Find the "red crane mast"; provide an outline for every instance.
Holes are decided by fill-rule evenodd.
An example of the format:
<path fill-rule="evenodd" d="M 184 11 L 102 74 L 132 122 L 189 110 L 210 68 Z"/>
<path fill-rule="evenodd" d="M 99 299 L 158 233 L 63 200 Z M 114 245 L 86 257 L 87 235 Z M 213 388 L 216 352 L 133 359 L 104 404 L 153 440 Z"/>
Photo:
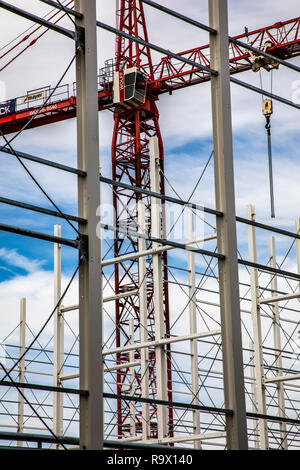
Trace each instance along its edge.
<path fill-rule="evenodd" d="M 150 190 L 149 147 L 149 137 L 158 137 L 160 167 L 163 171 L 164 156 L 162 140 L 159 125 L 159 113 L 156 105 L 157 97 L 151 92 L 146 95 L 145 103 L 136 109 L 125 110 L 121 107 L 117 106 L 114 113 L 114 127 L 112 147 L 112 176 L 115 181 L 124 183 Z M 137 195 L 131 191 L 117 187 L 113 194 L 113 203 L 116 228 L 123 227 L 137 228 L 136 224 L 138 217 L 138 201 L 141 197 L 145 205 L 146 214 L 146 231 L 151 236 L 150 198 Z M 134 67 L 145 73 L 150 81 L 154 81 L 154 73 L 150 49 L 118 36 L 117 43 L 116 63 L 114 69 L 118 71 Z M 148 37 L 143 7 L 143 3 L 138 0 L 121 0 L 119 15 L 119 29 L 135 37 L 148 41 Z M 116 347 L 125 346 L 129 341 L 129 317 L 134 318 L 134 328 L 136 332 L 140 327 L 139 307 L 131 296 L 116 300 L 115 310 L 116 322 Z M 137 260 L 115 264 L 115 291 L 116 295 L 132 290 L 138 289 L 142 281 L 139 277 Z M 147 263 L 147 318 L 148 341 L 154 341 L 153 269 L 152 264 Z M 118 437 L 126 437 L 130 429 L 130 412 L 129 403 L 124 400 L 118 400 Z M 114 257 L 138 251 L 137 241 L 129 236 L 125 239 L 116 235 L 114 245 Z M 166 254 L 163 254 L 163 312 L 166 336 L 169 332 L 169 311 Z M 149 353 L 149 397 L 156 397 L 155 353 Z M 117 394 L 124 395 L 128 389 L 128 369 L 117 370 Z M 150 410 L 150 433 L 151 437 L 157 437 L 157 409 L 153 405 Z M 170 354 L 168 350 L 167 357 L 167 369 L 168 399 L 172 400 L 171 386 L 172 388 Z M 142 419 L 139 412 L 136 416 L 136 432 L 142 431 Z M 117 363 L 128 362 L 128 354 L 119 353 L 117 359 Z M 139 393 L 141 377 L 136 373 L 136 381 L 135 394 Z M 172 410 L 170 407 L 169 416 L 169 432 L 172 433 Z M 164 178 L 161 172 L 160 181 L 160 189 L 164 195 Z"/>

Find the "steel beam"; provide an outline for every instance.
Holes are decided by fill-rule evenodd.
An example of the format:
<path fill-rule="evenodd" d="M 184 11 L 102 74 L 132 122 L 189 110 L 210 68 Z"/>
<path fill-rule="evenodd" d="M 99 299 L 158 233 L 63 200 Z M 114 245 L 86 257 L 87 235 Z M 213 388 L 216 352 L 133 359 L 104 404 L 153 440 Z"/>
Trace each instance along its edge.
<path fill-rule="evenodd" d="M 34 384 L 28 383 L 21 383 L 13 381 L 7 380 L 0 380 L 0 386 L 7 387 L 12 387 L 20 389 L 40 390 L 42 391 L 62 393 L 71 394 L 82 396 L 84 397 L 88 397 L 89 393 L 87 390 L 74 389 L 68 388 L 64 388 L 51 386 Z"/>
<path fill-rule="evenodd" d="M 298 238 L 296 241 L 296 245 L 297 263 L 297 268 L 299 275 L 300 273 L 300 241 Z M 296 219 L 295 221 L 295 225 L 296 235 L 300 236 L 300 219 Z M 298 290 L 300 291 L 300 281 L 299 284 Z"/>
<path fill-rule="evenodd" d="M 153 294 L 154 310 L 155 340 L 156 344 L 155 349 L 156 377 L 157 396 L 158 400 L 167 400 L 167 359 L 165 345 L 159 342 L 165 338 L 165 324 L 163 314 L 163 281 L 162 258 L 161 254 L 157 253 L 152 255 L 153 275 Z M 153 137 L 149 139 L 150 151 L 150 183 L 151 191 L 159 193 L 160 189 L 160 167 L 159 146 L 157 137 Z M 158 239 L 162 236 L 161 225 L 161 206 L 160 202 L 157 198 L 151 197 L 151 224 L 153 237 Z M 159 440 L 167 437 L 167 410 L 165 406 L 157 406 L 157 423 L 158 429 L 157 434 Z M 159 247 L 158 243 L 153 243 L 154 250 Z"/>
<path fill-rule="evenodd" d="M 276 233 L 293 238 L 298 239 L 300 240 L 300 234 L 298 231 L 297 233 L 289 231 L 276 227 L 261 223 L 256 221 L 251 220 L 251 221 L 246 218 L 241 217 L 237 216 L 235 221 L 243 223 L 247 225 L 252 225 L 258 228 Z"/>
<path fill-rule="evenodd" d="M 210 432 L 212 433 L 206 432 L 208 433 L 184 435 L 179 435 L 171 438 L 167 438 L 160 440 L 152 440 L 148 443 L 167 444 L 171 444 L 185 442 L 190 442 L 194 441 L 195 443 L 204 440 L 211 440 L 219 438 L 226 438 L 226 433 L 224 432 Z"/>
<path fill-rule="evenodd" d="M 136 193 L 143 194 L 160 199 L 171 203 L 178 204 L 185 206 L 185 207 L 209 213 L 217 216 L 222 217 L 223 214 L 219 211 L 188 201 L 152 191 L 147 189 L 138 187 L 108 178 L 100 176 L 100 181 L 104 183 L 112 185 L 116 187 L 127 189 Z"/>
<path fill-rule="evenodd" d="M 129 362 L 116 365 L 107 367 L 104 368 L 104 372 L 111 372 L 122 369 L 133 368 L 138 366 L 142 364 L 141 363 L 140 361 L 135 361 L 133 362 Z M 61 381 L 71 380 L 79 378 L 80 375 L 75 373 L 76 374 L 70 374 L 62 376 L 60 378 Z"/>
<path fill-rule="evenodd" d="M 80 387 L 88 391 L 88 397 L 80 397 L 80 449 L 98 450 L 103 448 L 103 421 L 104 417 L 103 400 L 102 320 L 102 292 L 101 243 L 97 236 L 97 230 L 98 219 L 96 215 L 100 205 L 100 191 L 99 176 L 100 172 L 99 153 L 98 108 L 97 71 L 97 43 L 96 20 L 96 0 L 75 0 L 75 10 L 83 15 L 83 20 L 76 19 L 77 26 L 85 29 L 85 47 L 78 52 L 76 60 L 77 104 L 77 131 L 78 153 L 78 168 L 86 172 L 86 177 L 78 177 L 78 206 L 79 216 L 87 220 L 87 225 L 79 224 L 79 231 L 88 237 L 88 258 L 82 261 L 79 270 L 79 332 L 80 354 Z"/>
<path fill-rule="evenodd" d="M 233 415 L 226 415 L 227 449 L 232 450 L 244 450 L 248 449 L 243 366 L 238 274 L 235 202 L 234 185 L 232 137 L 231 106 L 230 88 L 228 38 L 228 21 L 227 0 L 209 0 L 209 10 L 210 26 L 217 31 L 217 35 L 210 34 L 211 67 L 218 71 L 218 75 L 211 75 L 213 129 L 216 210 L 224 214 L 222 218 L 217 218 L 218 252 L 224 254 L 226 259 L 219 259 L 219 270 L 222 340 L 222 354 L 223 358 L 225 407 L 233 410 Z"/>
<path fill-rule="evenodd" d="M 280 296 L 275 296 L 268 298 L 264 298 L 260 300 L 259 299 L 259 304 L 261 305 L 265 304 L 276 303 L 283 301 L 291 300 L 300 297 L 300 293 L 299 292 L 292 294 L 288 294 Z M 275 268 L 276 266 L 270 265 Z M 275 275 L 271 276 L 274 277 L 274 276 Z"/>
<path fill-rule="evenodd" d="M 45 215 L 48 215 L 60 218 L 66 219 L 77 222 L 85 223 L 84 219 L 80 220 L 79 221 L 78 217 L 60 212 L 33 205 L 18 201 L 2 197 L 0 197 L 0 203 L 4 204 L 9 205 L 31 211 L 41 213 Z"/>
<path fill-rule="evenodd" d="M 138 258 L 144 258 L 151 255 L 164 253 L 163 252 L 175 249 L 175 246 L 167 246 L 166 245 L 148 250 L 140 250 L 136 253 L 132 253 L 127 255 L 123 255 L 119 257 L 108 259 L 102 260 L 102 267 L 103 267 L 123 262 L 132 260 Z M 204 237 L 197 240 L 187 241 L 185 246 L 189 246 L 194 244 L 212 240 L 216 239 L 218 237 L 215 235 L 209 235 L 211 236 Z M 145 239 L 139 238 L 139 242 L 143 240 L 145 243 Z M 140 232 L 141 234 L 145 234 L 145 232 Z"/>
<path fill-rule="evenodd" d="M 55 237 L 55 236 L 42 233 L 9 225 L 0 223 L 0 231 L 4 231 L 9 233 L 13 233 L 19 235 L 26 236 L 26 237 L 38 239 L 54 243 L 60 243 L 67 246 L 78 249 L 80 245 L 79 241 L 70 239 Z"/>
<path fill-rule="evenodd" d="M 62 385 L 60 378 L 63 373 L 64 355 L 64 321 L 60 306 L 55 311 L 53 316 L 54 326 L 54 352 L 53 359 L 54 363 L 53 376 L 53 385 L 56 387 L 61 387 Z M 58 436 L 63 436 L 63 395 L 60 393 L 54 393 L 53 400 L 53 432 Z M 54 306 L 57 305 L 61 297 L 61 244 L 54 244 Z M 54 231 L 54 235 L 61 238 L 61 226 L 55 224 Z M 54 444 L 55 448 L 60 448 L 60 444 Z"/>
<path fill-rule="evenodd" d="M 104 392 L 103 397 L 109 399 L 117 399 L 115 400 L 121 399 L 125 400 L 138 402 L 143 403 L 143 402 L 148 403 L 154 405 L 158 405 L 167 406 L 175 408 L 180 408 L 186 410 L 190 410 L 197 409 L 204 412 L 211 413 L 215 413 L 225 415 L 233 415 L 233 411 L 229 409 L 199 405 L 188 403 L 166 400 L 161 400 L 155 399 L 151 397 L 150 398 L 138 397 L 133 397 L 129 395 L 120 395 Z M 300 420 L 290 420 L 294 423 L 300 423 Z M 272 419 L 275 418 L 275 422 L 277 417 L 271 417 Z M 277 419 L 280 420 L 280 418 Z"/>
<path fill-rule="evenodd" d="M 141 238 L 150 241 L 159 246 L 163 245 L 181 249 L 188 251 L 188 250 L 205 255 L 220 259 L 225 259 L 224 255 L 214 251 L 214 252 L 197 248 L 190 245 L 176 242 L 162 238 L 145 235 L 140 233 L 135 230 L 128 229 L 124 229 L 106 224 L 101 224 L 101 227 L 105 230 L 123 234 L 129 236 L 137 238 Z M 265 267 L 266 270 L 271 270 L 271 268 Z"/>
<path fill-rule="evenodd" d="M 26 153 L 20 151 L 10 150 L 12 149 L 5 147 L 7 148 L 2 148 L 0 153 L 4 153 L 9 155 L 15 158 L 17 157 L 47 166 L 52 167 L 59 170 L 83 176 L 86 176 L 86 173 L 82 170 L 67 166 L 56 162 L 39 157 Z"/>
<path fill-rule="evenodd" d="M 188 277 L 189 311 L 189 319 L 190 335 L 197 333 L 197 308 L 196 299 L 195 276 L 195 254 L 188 250 Z M 198 346 L 197 339 L 190 339 L 191 366 L 192 403 L 200 404 L 199 395 L 200 391 L 199 387 L 198 366 Z M 187 238 L 192 243 L 195 237 L 194 214 L 188 211 L 187 218 Z M 193 435 L 200 435 L 200 414 L 198 410 L 193 410 Z M 200 440 L 196 439 L 194 441 L 194 446 L 197 450 L 201 448 L 201 444 Z"/>
<path fill-rule="evenodd" d="M 248 83 L 242 81 L 231 76 L 230 80 L 231 82 L 240 86 L 248 89 L 264 96 L 266 96 L 282 103 L 300 110 L 300 105 L 295 102 L 286 99 L 267 91 L 267 90 L 262 89 Z"/>
<path fill-rule="evenodd" d="M 26 298 L 22 298 L 20 302 L 20 346 L 19 353 L 20 361 L 18 366 L 19 370 L 18 381 L 24 384 L 25 380 L 25 358 L 23 355 L 25 350 L 26 338 Z M 24 430 L 24 398 L 22 394 L 18 393 L 18 433 L 22 433 Z M 23 442 L 18 440 L 18 447 L 23 447 Z"/>
<path fill-rule="evenodd" d="M 266 384 L 271 383 L 278 383 L 288 381 L 299 380 L 300 378 L 300 374 L 293 374 L 289 375 L 278 375 L 275 377 L 265 379 L 265 382 Z"/>
<path fill-rule="evenodd" d="M 136 436 L 136 409 L 135 404 L 132 400 L 129 405 L 130 413 L 130 433 L 131 437 Z M 130 367 L 129 376 L 129 392 L 130 396 L 135 396 L 135 371 L 134 367 Z M 134 319 L 130 317 L 129 322 L 129 344 L 134 344 Z M 135 351 L 131 350 L 129 353 L 129 361 L 132 365 L 134 363 L 134 359 Z"/>
<path fill-rule="evenodd" d="M 140 328 L 140 339 L 141 343 L 146 343 L 148 340 L 147 315 L 147 274 L 146 257 L 139 256 L 138 261 L 139 285 L 139 306 Z M 141 362 L 141 389 L 143 397 L 148 398 L 149 396 L 149 351 L 147 348 L 143 348 L 140 352 Z M 147 441 L 150 436 L 150 411 L 148 403 L 142 403 L 142 437 L 143 441 Z M 141 233 L 146 234 L 145 204 L 141 198 L 138 202 L 138 229 Z M 138 240 L 138 255 L 146 251 L 146 241 L 140 237 Z"/>
<path fill-rule="evenodd" d="M 256 407 L 257 407 L 256 403 L 257 403 L 256 393 L 255 374 L 254 352 L 254 343 L 251 341 L 249 344 L 249 360 L 250 374 L 251 392 L 252 400 L 251 398 L 252 411 L 254 414 L 257 410 Z M 254 441 L 254 445 L 255 449 L 259 450 L 259 443 L 258 436 L 259 432 L 258 427 L 258 422 L 254 418 L 253 423 L 253 429 L 252 433 Z"/>
<path fill-rule="evenodd" d="M 79 19 L 82 19 L 82 15 L 79 13 L 65 6 L 63 6 L 57 3 L 57 1 L 49 0 L 40 0 L 41 2 L 57 9 L 69 13 L 67 14 L 75 17 Z"/>
<path fill-rule="evenodd" d="M 281 334 L 281 330 L 279 312 L 279 307 L 277 302 L 271 306 L 273 317 L 273 325 L 274 347 L 275 354 L 276 360 L 276 365 L 278 368 L 276 372 L 276 376 L 280 379 L 282 376 L 282 368 L 283 364 L 282 357 Z M 286 417 L 285 406 L 285 396 L 284 385 L 280 380 L 277 384 L 278 412 L 280 417 Z M 269 257 L 270 261 L 269 263 L 271 267 L 277 267 L 276 259 L 276 255 L 275 238 L 271 237 L 269 240 Z M 280 435 L 281 449 L 288 450 L 287 431 L 286 423 L 280 423 Z M 278 289 L 277 277 L 271 274 L 270 279 L 271 287 L 274 291 L 273 294 L 275 294 Z M 266 378 L 265 381 L 266 384 Z"/>
<path fill-rule="evenodd" d="M 180 342 L 201 338 L 212 336 L 221 335 L 221 330 L 210 330 L 212 331 L 199 332 L 182 336 L 168 338 L 164 338 L 144 343 L 134 343 L 134 345 L 128 345 L 123 347 L 108 349 L 110 350 L 103 350 L 103 356 L 112 354 L 116 354 L 120 352 L 128 352 L 132 350 L 152 347 L 159 346 Z"/>
<path fill-rule="evenodd" d="M 138 295 L 139 292 L 138 289 L 137 289 L 130 291 L 103 298 L 103 303 L 105 303 L 110 302 L 115 300 L 129 297 L 133 296 Z M 75 304 L 77 305 L 73 305 L 65 307 L 61 307 L 60 311 L 62 312 L 60 313 L 64 313 L 76 310 L 78 310 L 79 306 L 79 304 Z"/>

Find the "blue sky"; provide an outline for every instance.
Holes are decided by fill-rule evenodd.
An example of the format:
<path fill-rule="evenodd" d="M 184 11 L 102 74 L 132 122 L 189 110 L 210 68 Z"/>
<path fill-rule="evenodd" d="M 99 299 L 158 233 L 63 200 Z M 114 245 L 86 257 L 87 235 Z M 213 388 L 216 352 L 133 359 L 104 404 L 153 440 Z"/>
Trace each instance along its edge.
<path fill-rule="evenodd" d="M 299 160 L 299 118 L 296 110 L 275 102 L 272 123 L 276 216 L 274 222 L 270 218 L 266 138 L 261 109 L 261 96 L 232 85 L 232 101 L 237 214 L 244 216 L 248 202 L 255 204 L 259 220 L 293 229 L 294 219 L 300 215 L 300 196 L 298 185 L 300 165 Z M 211 151 L 210 93 L 208 83 L 199 86 L 179 91 L 172 96 L 162 96 L 159 103 L 162 134 L 164 138 L 166 160 L 165 174 L 182 198 L 188 198 L 202 170 Z M 27 90 L 56 83 L 73 54 L 73 43 L 50 32 L 41 41 L 2 72 L 1 80 L 5 83 L 6 99 L 26 94 Z M 16 281 L 28 279 L 37 273 L 45 273 L 52 284 L 53 248 L 51 244 L 0 232 L 0 284 L 10 282 L 10 287 Z M 71 165 L 76 166 L 76 129 L 74 120 L 24 132 L 14 143 L 15 149 Z M 245 25 L 250 29 L 272 24 L 276 21 L 292 18 L 298 15 L 298 0 L 254 2 L 250 9 L 247 1 L 229 0 L 230 34 L 242 33 Z M 176 52 L 208 42 L 207 34 L 151 9 L 145 6 L 150 40 Z M 1 154 L 2 163 L 0 177 L 1 196 L 52 208 L 13 157 Z M 76 215 L 76 178 L 48 168 L 25 162 L 63 211 Z M 64 221 L 6 206 L 0 205 L 0 218 L 5 223 L 53 234 L 53 223 L 61 223 L 63 236 L 71 238 L 77 236 Z M 110 176 L 110 144 L 112 132 L 112 115 L 108 111 L 100 114 L 101 165 L 103 174 Z M 27 28 L 29 23 L 8 13 L 0 12 L 0 46 L 5 44 Z M 188 0 L 166 0 L 161 3 L 207 23 L 206 1 Z M 296 73 L 282 67 L 273 73 L 273 92 L 292 100 L 293 86 L 298 77 Z M 192 201 L 214 208 L 213 181 L 213 167 L 211 163 Z M 99 67 L 114 54 L 114 37 L 104 32 L 99 32 Z M 63 248 L 63 271 L 66 280 L 77 264 L 77 253 L 69 248 Z M 98 19 L 114 25 L 114 3 L 101 0 L 99 4 Z M 36 0 L 27 0 L 27 9 L 43 15 L 50 9 Z M 259 87 L 259 75 L 248 71 L 238 77 Z M 247 256 L 246 231 L 239 227 L 240 249 Z M 266 262 L 265 239 L 262 235 L 259 253 L 261 262 Z M 264 88 L 270 89 L 270 74 L 263 72 L 262 76 Z M 112 199 L 108 186 L 103 186 L 103 198 L 106 203 Z M 279 256 L 287 249 L 289 241 L 279 240 Z M 19 291 L 14 291 L 14 309 L 18 308 Z M 74 69 L 66 77 L 65 83 L 71 83 L 74 79 Z M 19 0 L 11 0 L 12 4 L 24 7 L 24 2 Z M 174 195 L 167 183 L 167 193 Z M 158 60 L 158 55 L 153 53 L 154 62 Z M 162 24 L 165 34 L 161 36 Z M 70 27 L 67 19 L 64 24 Z M 206 246 L 212 248 L 213 242 Z"/>

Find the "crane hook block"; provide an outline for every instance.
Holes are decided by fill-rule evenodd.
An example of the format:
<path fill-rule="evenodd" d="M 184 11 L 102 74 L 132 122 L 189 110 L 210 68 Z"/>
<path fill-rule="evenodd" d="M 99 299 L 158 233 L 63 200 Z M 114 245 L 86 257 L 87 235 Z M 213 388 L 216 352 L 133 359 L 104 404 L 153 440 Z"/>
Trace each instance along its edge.
<path fill-rule="evenodd" d="M 273 113 L 273 105 L 272 100 L 268 99 L 264 99 L 262 105 L 262 111 L 263 115 L 267 116 L 268 115 L 272 115 Z"/>
<path fill-rule="evenodd" d="M 250 51 L 249 52 L 250 56 L 252 60 L 252 64 L 251 68 L 253 72 L 257 72 L 262 68 L 263 68 L 269 72 L 273 69 L 277 69 L 279 68 L 279 64 L 275 59 L 261 55 L 257 55 L 257 54 Z M 266 41 L 263 47 L 262 51 L 264 52 L 268 52 L 268 49 L 275 45 L 270 41 Z"/>

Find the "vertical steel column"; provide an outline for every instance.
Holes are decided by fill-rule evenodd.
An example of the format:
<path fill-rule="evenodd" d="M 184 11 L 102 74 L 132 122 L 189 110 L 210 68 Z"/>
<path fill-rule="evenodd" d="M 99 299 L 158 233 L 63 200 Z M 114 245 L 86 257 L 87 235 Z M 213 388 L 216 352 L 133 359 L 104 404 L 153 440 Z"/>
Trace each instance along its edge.
<path fill-rule="evenodd" d="M 19 353 L 19 357 L 21 357 L 25 351 L 26 335 L 26 298 L 22 298 L 20 302 L 20 333 L 19 337 L 20 339 L 19 346 L 20 344 Z M 20 433 L 24 432 L 24 399 L 22 395 L 18 393 L 18 432 Z M 21 384 L 25 382 L 25 356 L 20 361 L 18 366 L 19 370 L 18 380 Z M 18 447 L 23 447 L 23 441 L 18 441 Z"/>
<path fill-rule="evenodd" d="M 251 312 L 253 329 L 254 351 L 254 360 L 255 368 L 257 408 L 258 413 L 266 414 L 266 404 L 265 393 L 264 376 L 263 357 L 262 344 L 261 321 L 259 299 L 259 293 L 258 270 L 252 267 L 250 270 L 251 296 Z M 249 261 L 257 263 L 256 232 L 255 226 L 248 225 Z M 259 419 L 260 447 L 263 450 L 268 449 L 268 438 L 267 421 L 263 419 Z M 253 205 L 247 205 L 247 218 L 252 221 L 255 221 L 255 210 Z"/>
<path fill-rule="evenodd" d="M 300 273 L 300 240 L 298 239 L 296 239 L 296 245 L 297 263 L 297 268 L 299 275 Z M 295 221 L 295 225 L 296 233 L 299 234 L 300 234 L 300 219 L 296 219 Z M 299 283 L 299 292 L 300 290 L 300 281 Z"/>
<path fill-rule="evenodd" d="M 88 237 L 88 252 L 79 269 L 79 330 L 80 352 L 80 388 L 89 391 L 88 397 L 80 397 L 80 448 L 85 449 L 101 449 L 103 445 L 103 371 L 102 348 L 102 279 L 101 256 L 101 242 L 97 236 L 96 229 L 99 220 L 96 215 L 100 205 L 100 187 L 99 176 L 100 172 L 99 153 L 97 63 L 96 4 L 96 0 L 75 0 L 75 10 L 83 14 L 83 20 L 77 20 L 78 31 L 84 31 L 84 47 L 77 51 L 76 70 L 77 96 L 77 128 L 78 150 L 78 168 L 86 172 L 86 177 L 79 176 L 78 183 L 78 207 L 79 216 L 87 219 L 87 225 L 79 224 L 80 233 Z"/>
<path fill-rule="evenodd" d="M 274 342 L 274 346 L 276 357 L 276 367 L 278 367 L 276 373 L 277 377 L 282 375 L 282 360 L 280 326 L 280 321 L 278 303 L 272 303 L 271 307 L 273 315 L 273 326 Z M 284 382 L 280 381 L 275 385 L 277 386 L 278 408 L 278 414 L 281 418 L 286 416 L 285 411 L 284 386 Z M 269 249 L 270 267 L 277 268 L 276 263 L 276 259 L 275 238 L 271 237 L 269 240 Z M 288 450 L 287 441 L 287 432 L 286 423 L 279 423 L 280 429 L 281 449 Z M 271 281 L 272 297 L 277 296 L 278 287 L 277 276 L 271 273 L 270 279 Z"/>
<path fill-rule="evenodd" d="M 219 261 L 220 302 L 221 308 L 222 344 L 225 407 L 233 410 L 233 414 L 226 417 L 227 449 L 247 449 L 247 430 L 243 366 L 238 274 L 237 253 L 236 224 L 233 163 L 230 81 L 229 72 L 228 23 L 227 0 L 209 0 L 209 8 L 210 26 L 216 30 L 217 34 L 210 34 L 211 67 L 219 72 L 217 76 L 211 76 L 214 158 L 216 209 L 223 212 L 224 216 L 217 219 L 218 252 L 225 255 L 225 259 Z"/>
<path fill-rule="evenodd" d="M 155 340 L 159 340 L 165 337 L 165 325 L 163 311 L 163 289 L 162 266 L 162 254 L 154 254 L 152 258 L 153 266 L 153 293 L 154 311 L 155 333 Z M 156 369 L 157 391 L 157 400 L 167 400 L 167 360 L 166 356 L 165 345 L 159 345 L 155 347 Z M 149 139 L 150 151 L 150 181 L 151 191 L 160 193 L 160 168 L 159 145 L 157 136 Z M 161 217 L 161 203 L 159 199 L 151 197 L 151 216 L 152 236 L 156 238 L 161 238 L 162 234 Z M 162 439 L 167 436 L 167 411 L 165 406 L 159 405 L 157 413 L 158 439 Z M 158 243 L 153 243 L 153 248 L 157 247 Z"/>
<path fill-rule="evenodd" d="M 148 340 L 147 315 L 147 288 L 146 265 L 146 257 L 144 256 L 139 258 L 138 262 L 139 278 L 139 303 L 140 325 L 140 342 L 145 344 Z M 140 353 L 141 355 L 141 385 L 142 397 L 147 398 L 149 397 L 149 350 L 146 348 L 142 348 Z M 150 424 L 149 403 L 142 403 L 142 438 L 144 442 L 150 438 Z M 138 232 L 146 234 L 145 205 L 141 198 L 138 202 Z M 139 237 L 138 244 L 138 251 L 146 251 L 146 241 Z"/>
<path fill-rule="evenodd" d="M 58 307 L 54 314 L 54 387 L 61 387 L 62 385 L 59 377 L 63 374 L 64 352 L 64 322 L 63 315 L 61 312 L 61 307 Z M 53 402 L 53 431 L 58 437 L 63 435 L 63 393 L 54 393 Z M 61 244 L 54 244 L 54 305 L 57 305 L 61 296 Z M 54 229 L 54 235 L 61 238 L 61 226 L 55 224 Z M 59 449 L 59 445 L 55 444 L 55 447 Z"/>
<path fill-rule="evenodd" d="M 257 413 L 257 405 L 255 380 L 255 374 L 254 353 L 254 343 L 250 341 L 249 346 L 249 352 L 250 350 L 249 357 L 250 376 L 251 384 L 252 406 L 252 411 L 253 413 Z M 258 433 L 258 424 L 256 419 L 254 419 L 253 422 L 253 433 L 254 445 L 255 449 L 259 450 L 259 442 L 258 437 L 256 433 Z"/>
<path fill-rule="evenodd" d="M 197 333 L 196 300 L 195 277 L 195 252 L 188 250 L 188 274 L 189 308 L 189 314 L 190 334 L 194 334 Z M 198 354 L 197 339 L 192 339 L 190 342 L 191 364 L 192 404 L 200 405 L 199 394 L 198 359 Z M 188 242 L 192 242 L 195 240 L 194 217 L 193 213 L 188 212 L 187 217 L 187 238 Z M 193 434 L 200 435 L 200 414 L 199 410 L 193 410 Z M 194 444 L 194 448 L 201 449 L 201 441 L 195 439 Z"/>

